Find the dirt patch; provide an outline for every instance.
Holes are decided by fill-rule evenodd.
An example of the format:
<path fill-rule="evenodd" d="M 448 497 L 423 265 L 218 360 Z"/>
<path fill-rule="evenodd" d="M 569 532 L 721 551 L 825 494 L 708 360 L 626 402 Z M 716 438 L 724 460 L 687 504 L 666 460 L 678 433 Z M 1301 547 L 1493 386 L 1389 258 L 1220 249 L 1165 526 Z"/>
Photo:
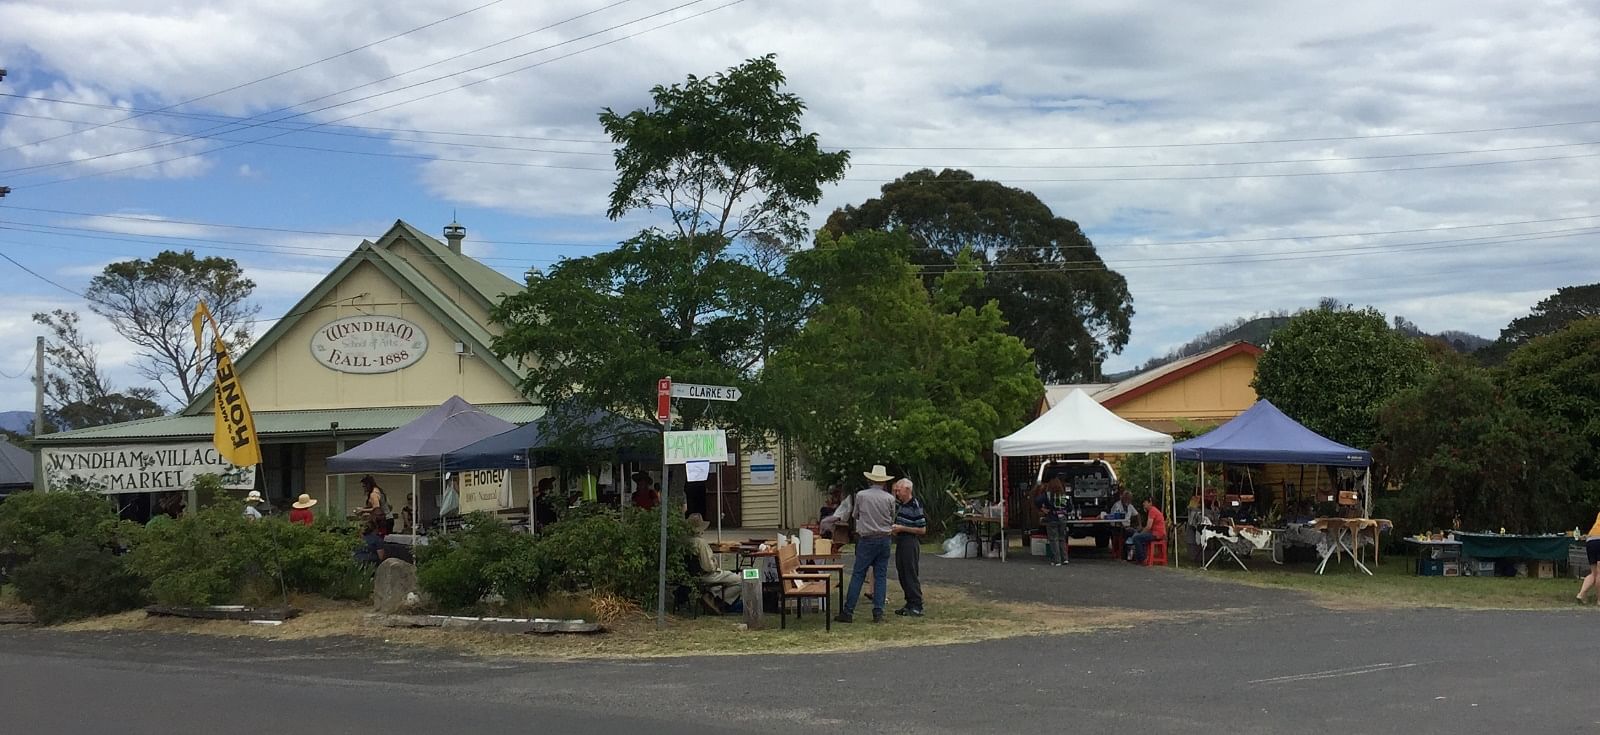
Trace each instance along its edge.
<path fill-rule="evenodd" d="M 636 610 L 611 620 L 604 635 L 514 635 L 457 630 L 380 628 L 367 618 L 368 606 L 305 598 L 292 601 L 304 613 L 278 626 L 263 626 L 240 622 L 148 617 L 141 610 L 58 626 L 59 631 L 135 631 L 291 640 L 346 636 L 376 639 L 395 645 L 418 646 L 483 655 L 559 659 L 684 656 L 806 652 L 811 653 L 855 652 L 910 645 L 944 645 L 1021 636 L 1080 633 L 1121 628 L 1175 618 L 1175 614 L 1110 608 L 1075 608 L 1041 604 L 982 600 L 956 588 L 926 587 L 928 616 L 919 619 L 891 615 L 884 625 L 865 622 L 871 615 L 859 615 L 853 624 L 835 624 L 831 633 L 824 632 L 821 615 L 809 615 L 798 621 L 791 616 L 788 630 L 777 630 L 777 618 L 770 618 L 770 630 L 737 631 L 738 616 L 708 616 L 672 619 L 664 632 L 656 629 L 653 617 Z"/>

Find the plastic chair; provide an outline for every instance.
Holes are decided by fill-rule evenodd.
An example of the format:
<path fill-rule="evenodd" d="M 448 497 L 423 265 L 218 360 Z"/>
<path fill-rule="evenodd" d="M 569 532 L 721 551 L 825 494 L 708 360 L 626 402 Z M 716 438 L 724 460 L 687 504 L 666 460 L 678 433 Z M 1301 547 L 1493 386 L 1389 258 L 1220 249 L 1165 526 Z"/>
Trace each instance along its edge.
<path fill-rule="evenodd" d="M 1146 549 L 1146 554 L 1143 566 L 1150 566 L 1155 565 L 1166 566 L 1168 563 L 1168 543 L 1166 539 L 1157 539 L 1150 542 Z"/>

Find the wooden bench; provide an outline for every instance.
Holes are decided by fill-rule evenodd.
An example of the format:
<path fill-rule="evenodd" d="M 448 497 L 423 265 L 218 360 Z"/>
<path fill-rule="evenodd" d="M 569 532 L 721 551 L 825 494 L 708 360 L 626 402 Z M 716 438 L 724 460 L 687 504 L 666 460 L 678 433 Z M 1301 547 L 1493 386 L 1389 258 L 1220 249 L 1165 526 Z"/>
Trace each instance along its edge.
<path fill-rule="evenodd" d="M 827 573 L 806 573 L 800 563 L 798 544 L 789 544 L 779 548 L 777 552 L 780 592 L 780 629 L 786 629 L 788 600 L 796 600 L 797 619 L 803 617 L 803 600 L 809 598 L 822 600 L 822 613 L 827 631 L 831 632 L 830 600 L 831 596 L 831 575 Z"/>

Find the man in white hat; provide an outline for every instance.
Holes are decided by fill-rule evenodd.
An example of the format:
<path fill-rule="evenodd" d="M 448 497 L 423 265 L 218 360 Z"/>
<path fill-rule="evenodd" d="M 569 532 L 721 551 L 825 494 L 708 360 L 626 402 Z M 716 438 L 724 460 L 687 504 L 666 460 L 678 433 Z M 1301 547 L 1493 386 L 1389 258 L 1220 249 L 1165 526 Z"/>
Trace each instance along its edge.
<path fill-rule="evenodd" d="M 888 566 L 892 551 L 891 535 L 893 530 L 897 505 L 896 499 L 888 491 L 885 485 L 891 478 L 884 465 L 876 465 L 862 475 L 869 481 L 868 487 L 856 493 L 851 504 L 850 515 L 858 537 L 851 580 L 842 609 L 835 620 L 842 623 L 853 623 L 853 613 L 869 568 L 873 573 L 873 623 L 882 622 L 884 618 L 884 604 L 887 597 L 887 582 Z"/>
<path fill-rule="evenodd" d="M 252 490 L 246 496 L 243 514 L 244 518 L 250 521 L 256 521 L 261 520 L 263 516 L 256 506 L 263 502 L 264 499 L 260 491 Z"/>
<path fill-rule="evenodd" d="M 702 535 L 710 526 L 700 513 L 688 515 L 687 521 L 692 533 L 690 541 L 694 551 L 693 560 L 698 568 L 690 570 L 696 574 L 700 585 L 729 606 L 739 602 L 741 591 L 741 577 L 733 572 L 721 570 L 719 563 L 708 542 Z"/>

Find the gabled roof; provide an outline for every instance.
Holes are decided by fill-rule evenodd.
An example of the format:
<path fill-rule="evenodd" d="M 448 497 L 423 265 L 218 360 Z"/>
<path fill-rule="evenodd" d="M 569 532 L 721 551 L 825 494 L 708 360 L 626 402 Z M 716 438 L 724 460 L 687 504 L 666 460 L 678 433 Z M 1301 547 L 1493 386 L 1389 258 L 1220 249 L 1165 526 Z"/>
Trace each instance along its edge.
<path fill-rule="evenodd" d="M 1054 406 L 1075 389 L 1080 389 L 1102 405 L 1111 408 L 1153 391 L 1239 354 L 1247 354 L 1259 357 L 1263 352 L 1261 348 L 1247 342 L 1239 341 L 1228 344 L 1151 369 L 1115 383 L 1080 384 L 1047 386 L 1045 399 L 1050 406 Z"/>
<path fill-rule="evenodd" d="M 304 317 L 322 308 L 324 299 L 353 271 L 363 263 L 372 264 L 397 284 L 432 316 L 464 339 L 477 354 L 492 355 L 493 334 L 444 293 L 403 256 L 390 250 L 392 245 L 403 239 L 428 253 L 442 269 L 489 307 L 499 303 L 501 296 L 522 290 L 515 282 L 467 256 L 456 253 L 403 221 L 398 220 L 377 243 L 364 241 L 315 287 L 270 328 L 236 362 L 238 371 L 243 373 Z M 527 373 L 518 360 L 487 359 L 485 363 L 513 385 L 518 385 Z M 208 388 L 182 410 L 184 416 L 200 415 L 212 403 L 212 389 Z"/>
<path fill-rule="evenodd" d="M 32 487 L 34 480 L 34 461 L 32 453 L 14 445 L 4 439 L 0 439 L 0 488 L 8 489 Z"/>
<path fill-rule="evenodd" d="M 993 441 L 993 451 L 998 456 L 1037 456 L 1099 452 L 1112 453 L 1144 453 L 1169 451 L 1173 439 L 1168 435 L 1141 427 L 1114 414 L 1083 391 L 1075 389 L 1044 414 L 1013 434 Z"/>
<path fill-rule="evenodd" d="M 398 428 L 431 410 L 433 406 L 316 409 L 280 411 L 253 411 L 257 432 L 267 441 L 312 437 L 333 438 L 329 422 L 338 421 L 340 437 L 365 438 Z M 211 440 L 214 428 L 214 416 L 205 415 L 172 415 L 51 434 L 38 438 L 38 443 L 64 445 L 153 442 L 180 440 Z M 536 420 L 545 413 L 544 407 L 525 403 L 489 404 L 476 406 L 483 412 L 512 424 L 525 424 Z M 29 459 L 29 477 L 31 482 L 31 459 Z"/>

